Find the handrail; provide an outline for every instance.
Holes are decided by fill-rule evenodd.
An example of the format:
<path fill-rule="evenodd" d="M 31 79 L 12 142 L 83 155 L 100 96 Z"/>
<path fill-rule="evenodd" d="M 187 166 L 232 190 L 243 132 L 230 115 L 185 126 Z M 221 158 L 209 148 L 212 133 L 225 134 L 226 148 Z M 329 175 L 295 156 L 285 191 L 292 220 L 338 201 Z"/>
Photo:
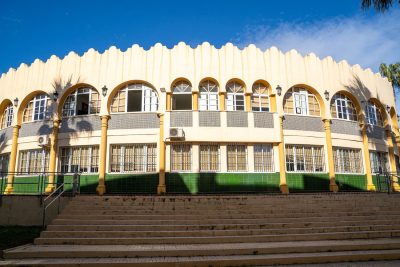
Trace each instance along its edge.
<path fill-rule="evenodd" d="M 65 192 L 64 188 L 50 203 L 46 205 L 46 201 L 56 193 L 62 188 L 64 187 L 64 183 L 62 183 L 50 194 L 45 198 L 44 199 L 42 203 L 43 203 L 43 212 L 42 225 L 43 229 L 45 228 L 46 224 L 45 222 L 46 218 L 46 211 L 56 200 L 60 200 L 60 198 Z M 59 213 L 59 205 L 60 203 L 58 201 L 58 215 Z"/>

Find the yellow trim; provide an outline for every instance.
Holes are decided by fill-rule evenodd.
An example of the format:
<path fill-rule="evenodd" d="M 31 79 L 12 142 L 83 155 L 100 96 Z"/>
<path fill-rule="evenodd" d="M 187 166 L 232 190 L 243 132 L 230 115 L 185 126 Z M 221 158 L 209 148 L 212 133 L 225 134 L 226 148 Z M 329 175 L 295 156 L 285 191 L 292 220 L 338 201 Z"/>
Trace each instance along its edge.
<path fill-rule="evenodd" d="M 283 124 L 284 116 L 280 116 L 280 133 L 281 141 L 278 145 L 279 156 L 280 168 L 280 189 L 281 193 L 285 194 L 289 194 L 289 189 L 287 185 L 286 177 L 285 164 L 284 145 L 284 141 Z"/>
<path fill-rule="evenodd" d="M 396 173 L 397 173 L 397 169 L 395 156 L 394 151 L 394 146 L 393 142 L 391 129 L 388 127 L 386 130 L 386 134 L 388 146 L 388 150 L 390 167 L 391 172 Z M 400 191 L 400 187 L 398 183 L 398 179 L 397 176 L 393 175 L 392 177 L 393 181 L 392 188 L 393 186 L 393 190 L 398 191 Z"/>
<path fill-rule="evenodd" d="M 198 102 L 199 92 L 192 92 L 192 109 L 193 111 L 197 111 L 198 109 Z"/>
<path fill-rule="evenodd" d="M 171 97 L 172 93 L 171 92 L 167 92 L 166 95 L 166 111 L 171 111 Z"/>
<path fill-rule="evenodd" d="M 338 187 L 335 180 L 334 162 L 333 155 L 333 151 L 331 134 L 331 130 L 330 123 L 331 123 L 330 119 L 323 119 L 325 133 L 326 135 L 326 143 L 327 149 L 328 163 L 329 177 L 330 183 L 329 185 L 330 191 L 334 192 L 338 192 Z"/>
<path fill-rule="evenodd" d="M 270 112 L 277 112 L 276 97 L 276 95 L 274 94 L 270 94 L 269 97 Z"/>
<path fill-rule="evenodd" d="M 219 92 L 219 101 L 220 111 L 225 111 L 225 94 L 227 93 L 223 92 Z"/>
<path fill-rule="evenodd" d="M 376 188 L 374 184 L 373 185 L 372 176 L 370 163 L 369 150 L 368 139 L 366 125 L 365 123 L 361 123 L 360 125 L 362 133 L 363 142 L 364 158 L 366 171 L 367 179 L 367 190 L 370 191 L 376 191 Z"/>
<path fill-rule="evenodd" d="M 246 107 L 246 111 L 250 112 L 252 110 L 251 105 L 251 93 L 246 93 L 245 95 Z"/>
<path fill-rule="evenodd" d="M 10 194 L 12 193 L 14 188 L 13 187 L 14 176 L 16 164 L 17 151 L 18 143 L 19 130 L 21 126 L 16 124 L 13 128 L 12 143 L 12 147 L 10 155 L 10 159 L 9 163 L 8 172 L 10 173 L 7 178 L 7 186 L 5 190 L 5 194 Z"/>
<path fill-rule="evenodd" d="M 105 181 L 106 162 L 107 148 L 107 139 L 108 121 L 111 117 L 108 115 L 105 115 L 101 116 L 101 136 L 100 147 L 99 174 L 99 183 L 96 189 L 96 191 L 98 195 L 102 195 L 106 192 Z"/>
<path fill-rule="evenodd" d="M 157 189 L 157 194 L 161 194 L 166 193 L 165 176 L 165 152 L 164 131 L 164 114 L 159 113 L 160 125 L 160 129 L 159 150 L 159 181 Z"/>
<path fill-rule="evenodd" d="M 58 137 L 60 122 L 62 122 L 58 119 L 53 120 L 53 129 L 51 141 L 50 151 L 49 168 L 49 172 L 48 185 L 45 190 L 46 193 L 50 193 L 55 189 L 55 185 L 54 180 L 55 182 L 55 177 L 54 172 L 56 171 L 56 167 L 57 149 Z"/>

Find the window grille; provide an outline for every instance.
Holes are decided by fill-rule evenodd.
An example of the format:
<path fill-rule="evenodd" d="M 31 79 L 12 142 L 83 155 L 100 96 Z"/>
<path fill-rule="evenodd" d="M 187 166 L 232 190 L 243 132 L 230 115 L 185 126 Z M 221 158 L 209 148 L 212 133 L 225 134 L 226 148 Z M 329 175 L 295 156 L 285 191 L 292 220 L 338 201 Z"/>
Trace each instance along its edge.
<path fill-rule="evenodd" d="M 283 104 L 284 108 L 284 112 L 288 114 L 308 115 L 315 116 L 320 116 L 320 109 L 318 101 L 315 95 L 306 89 L 297 87 L 293 87 L 285 94 Z"/>
<path fill-rule="evenodd" d="M 125 144 L 123 145 L 111 145 L 111 152 L 110 159 L 111 157 L 110 170 L 111 172 L 126 173 L 133 173 L 137 172 L 141 173 L 146 172 L 156 172 L 157 162 L 157 144 Z"/>
<path fill-rule="evenodd" d="M 254 145 L 254 171 L 257 172 L 272 172 L 274 171 L 273 158 L 273 148 L 271 144 L 256 144 L 258 145 Z"/>
<path fill-rule="evenodd" d="M 251 99 L 252 107 L 252 111 L 261 111 L 259 112 L 265 111 L 263 112 L 268 111 L 270 110 L 269 103 L 268 89 L 264 84 L 260 83 L 255 83 L 252 89 L 253 93 Z"/>
<path fill-rule="evenodd" d="M 190 144 L 182 143 L 178 143 L 176 144 L 172 144 L 171 147 L 171 171 L 191 171 L 192 165 L 192 145 Z"/>
<path fill-rule="evenodd" d="M 220 170 L 220 149 L 219 145 L 209 144 L 203 144 L 205 145 L 200 145 L 200 171 L 207 172 L 207 171 L 212 172 L 216 172 Z"/>
<path fill-rule="evenodd" d="M 383 121 L 381 112 L 379 108 L 373 102 L 369 101 L 367 104 L 366 109 L 367 122 L 370 124 L 375 125 L 382 127 L 383 127 Z"/>
<path fill-rule="evenodd" d="M 72 147 L 60 147 L 60 160 L 61 172 L 66 173 L 82 172 L 83 173 L 98 173 L 99 155 L 99 146 L 76 146 Z"/>
<path fill-rule="evenodd" d="M 236 144 L 232 144 L 227 146 L 227 157 L 228 167 L 227 165 L 228 172 L 232 172 L 247 171 L 247 146 L 245 145 Z"/>
<path fill-rule="evenodd" d="M 213 82 L 209 80 L 206 80 L 200 84 L 199 89 L 200 94 L 199 101 L 199 110 L 209 110 L 216 111 L 219 109 L 218 104 L 218 86 Z"/>
<path fill-rule="evenodd" d="M 7 172 L 8 172 L 8 168 L 9 160 L 10 153 L 3 153 L 5 154 L 0 154 L 0 172 L 4 173 Z"/>
<path fill-rule="evenodd" d="M 336 93 L 333 97 L 331 101 L 331 113 L 333 118 L 337 118 L 352 121 L 357 121 L 357 112 L 355 107 L 353 103 L 346 95 L 340 93 Z"/>
<path fill-rule="evenodd" d="M 244 90 L 244 86 L 241 84 L 237 82 L 234 81 L 227 84 L 226 87 L 227 94 L 226 99 L 226 106 L 228 111 L 237 111 L 241 110 L 244 111 L 245 109 Z"/>
<path fill-rule="evenodd" d="M 325 171 L 324 157 L 323 148 L 322 146 L 314 146 L 292 145 L 286 145 L 286 170 L 289 172 L 304 172 L 308 173 L 321 172 Z"/>
<path fill-rule="evenodd" d="M 100 98 L 99 93 L 95 90 L 91 88 L 80 88 L 68 96 L 64 104 L 63 109 L 63 117 L 69 117 L 79 115 L 98 114 L 100 111 Z"/>
<path fill-rule="evenodd" d="M 386 152 L 370 151 L 371 173 L 381 173 L 388 172 L 389 168 L 387 154 Z"/>
<path fill-rule="evenodd" d="M 49 157 L 49 153 L 47 150 L 43 149 L 37 149 L 33 150 L 28 150 L 20 151 L 19 154 L 19 166 L 18 170 L 21 172 L 26 173 L 38 173 L 48 171 Z"/>
<path fill-rule="evenodd" d="M 188 82 L 184 81 L 178 81 L 173 85 L 172 90 L 173 95 L 172 96 L 172 110 L 192 110 L 192 88 L 190 84 Z"/>
<path fill-rule="evenodd" d="M 13 117 L 13 108 L 12 104 L 11 104 L 7 106 L 4 111 L 1 118 L 1 128 L 3 129 L 8 127 L 12 125 Z"/>
<path fill-rule="evenodd" d="M 116 94 L 113 99 L 111 106 L 111 113 L 130 112 L 156 112 L 158 109 L 158 98 L 155 90 L 151 88 L 145 84 L 139 83 L 134 83 L 136 84 L 131 84 L 120 90 Z"/>
<path fill-rule="evenodd" d="M 334 147 L 333 150 L 335 166 L 335 172 L 338 173 L 362 173 L 363 169 L 361 151 L 360 149 L 352 149 L 348 148 Z"/>
<path fill-rule="evenodd" d="M 35 121 L 47 119 L 49 114 L 51 104 L 51 100 L 48 95 L 44 94 L 43 94 L 35 96 L 29 103 L 28 103 L 23 112 L 23 122 Z"/>

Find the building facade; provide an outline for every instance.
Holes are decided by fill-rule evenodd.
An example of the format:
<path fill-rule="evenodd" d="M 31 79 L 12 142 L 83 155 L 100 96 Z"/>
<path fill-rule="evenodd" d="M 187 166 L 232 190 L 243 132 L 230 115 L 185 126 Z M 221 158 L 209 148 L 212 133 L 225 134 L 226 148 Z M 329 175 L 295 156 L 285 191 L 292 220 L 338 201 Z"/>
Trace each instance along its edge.
<path fill-rule="evenodd" d="M 195 48 L 180 43 L 171 50 L 158 43 L 147 51 L 136 45 L 123 52 L 113 46 L 102 54 L 92 49 L 80 56 L 72 52 L 62 59 L 53 56 L 45 62 L 37 60 L 29 66 L 22 64 L 17 70 L 11 69 L 0 77 L 0 141 L 0 167 L 7 175 L 6 193 L 13 193 L 15 180 L 28 178 L 40 172 L 49 172 L 47 192 L 54 190 L 54 172 L 69 174 L 81 171 L 81 188 L 89 192 L 106 193 L 207 193 L 230 192 L 279 192 L 376 190 L 375 173 L 382 171 L 397 172 L 399 133 L 392 86 L 386 79 L 368 69 L 364 70 L 358 65 L 350 66 L 344 61 L 337 63 L 330 56 L 321 60 L 312 53 L 304 57 L 294 50 L 284 53 L 273 47 L 264 52 L 252 45 L 241 50 L 229 43 L 219 49 L 205 43 Z M 393 186 L 398 189 L 397 181 Z"/>

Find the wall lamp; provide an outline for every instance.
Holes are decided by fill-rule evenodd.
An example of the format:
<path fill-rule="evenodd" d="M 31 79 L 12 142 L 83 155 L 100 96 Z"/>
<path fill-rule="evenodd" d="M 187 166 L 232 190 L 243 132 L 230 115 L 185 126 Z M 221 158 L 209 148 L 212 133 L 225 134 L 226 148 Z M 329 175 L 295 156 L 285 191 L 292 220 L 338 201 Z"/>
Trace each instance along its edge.
<path fill-rule="evenodd" d="M 102 95 L 105 97 L 107 94 L 108 89 L 105 84 L 102 88 Z"/>
<path fill-rule="evenodd" d="M 391 108 L 389 105 L 386 105 L 387 112 L 389 113 Z"/>
<path fill-rule="evenodd" d="M 279 85 L 278 85 L 277 84 L 276 91 L 279 97 L 280 95 L 281 97 L 282 89 Z"/>
<path fill-rule="evenodd" d="M 160 92 L 165 93 L 166 91 L 165 87 L 161 87 L 160 90 Z"/>
<path fill-rule="evenodd" d="M 57 91 L 56 90 L 53 94 L 53 98 L 54 102 L 56 102 L 58 98 L 59 95 Z"/>
<path fill-rule="evenodd" d="M 326 90 L 325 89 L 324 95 L 326 100 L 328 101 L 329 99 L 329 92 Z"/>
<path fill-rule="evenodd" d="M 14 100 L 14 106 L 17 107 L 18 105 L 19 100 L 20 99 L 16 98 Z"/>

